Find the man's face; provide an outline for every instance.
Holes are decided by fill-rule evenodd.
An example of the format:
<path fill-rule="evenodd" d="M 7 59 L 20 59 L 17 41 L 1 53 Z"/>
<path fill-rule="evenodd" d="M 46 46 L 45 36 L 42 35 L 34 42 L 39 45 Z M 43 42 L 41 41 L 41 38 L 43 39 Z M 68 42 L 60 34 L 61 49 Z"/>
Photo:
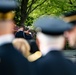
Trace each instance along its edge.
<path fill-rule="evenodd" d="M 68 40 L 70 47 L 76 48 L 76 25 L 73 29 L 67 32 L 65 33 L 67 33 L 66 36 Z"/>

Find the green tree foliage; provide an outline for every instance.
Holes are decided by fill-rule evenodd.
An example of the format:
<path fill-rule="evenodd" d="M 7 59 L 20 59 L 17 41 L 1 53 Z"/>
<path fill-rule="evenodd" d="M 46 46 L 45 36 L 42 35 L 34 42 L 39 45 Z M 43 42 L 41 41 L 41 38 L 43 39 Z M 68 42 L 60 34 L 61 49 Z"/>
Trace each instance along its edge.
<path fill-rule="evenodd" d="M 51 15 L 55 15 L 58 16 L 67 11 L 74 10 L 76 10 L 76 0 L 18 0 L 20 4 L 19 8 L 17 9 L 16 14 L 15 21 L 16 21 L 18 25 L 29 25 L 27 26 L 31 25 L 31 24 L 35 18 L 36 18 L 42 15 L 46 14 L 47 16 L 47 14 Z"/>
<path fill-rule="evenodd" d="M 47 1 L 49 0 L 18 0 L 20 4 L 20 7 L 17 9 L 16 14 L 15 20 L 19 22 L 16 22 L 20 25 L 23 25 L 23 27 L 25 23 L 31 12 L 33 12 L 36 8 L 40 6 Z M 18 21 L 17 19 L 18 17 Z"/>

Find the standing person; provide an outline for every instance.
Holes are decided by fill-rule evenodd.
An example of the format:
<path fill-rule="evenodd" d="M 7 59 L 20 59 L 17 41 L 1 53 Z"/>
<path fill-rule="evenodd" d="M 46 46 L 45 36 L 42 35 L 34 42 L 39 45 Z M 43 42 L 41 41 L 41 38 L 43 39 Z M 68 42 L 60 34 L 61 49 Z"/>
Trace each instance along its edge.
<path fill-rule="evenodd" d="M 76 49 L 76 11 L 70 11 L 65 13 L 64 13 L 62 17 L 64 21 L 68 22 L 66 23 L 71 23 L 73 27 L 72 30 L 69 31 L 65 33 L 65 34 L 68 39 L 69 46 L 74 49 Z"/>
<path fill-rule="evenodd" d="M 39 18 L 34 22 L 33 26 L 34 24 L 36 28 L 36 29 L 38 32 L 37 31 L 37 36 L 36 38 L 37 44 L 39 48 L 40 52 L 41 50 L 42 56 L 42 57 L 36 61 L 34 62 L 33 63 L 35 70 L 37 75 L 76 75 L 76 65 L 69 60 L 66 59 L 63 55 L 61 51 L 63 50 L 65 43 L 65 41 L 64 32 L 69 30 L 73 27 L 72 26 L 59 19 L 50 17 L 51 16 L 44 16 Z"/>
<path fill-rule="evenodd" d="M 0 75 L 29 75 L 28 72 L 29 74 L 28 69 L 28 61 L 22 56 L 20 52 L 19 52 L 14 48 L 12 44 L 12 40 L 14 39 L 13 31 L 14 25 L 13 27 L 14 23 L 13 25 L 13 20 L 15 13 L 14 13 L 11 11 L 17 8 L 17 2 L 13 0 L 0 0 Z"/>

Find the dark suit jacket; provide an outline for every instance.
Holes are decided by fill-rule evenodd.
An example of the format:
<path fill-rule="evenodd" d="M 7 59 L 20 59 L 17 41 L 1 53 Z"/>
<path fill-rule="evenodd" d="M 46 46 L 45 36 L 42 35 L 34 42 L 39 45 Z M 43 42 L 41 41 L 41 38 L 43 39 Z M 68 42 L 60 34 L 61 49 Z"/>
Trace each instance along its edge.
<path fill-rule="evenodd" d="M 27 60 L 20 54 L 22 53 L 20 53 L 15 49 L 11 43 L 10 43 L 0 46 L 0 75 L 29 75 L 29 69 L 28 64 L 29 64 Z"/>
<path fill-rule="evenodd" d="M 25 38 L 24 32 L 22 31 L 20 31 L 16 33 L 15 36 L 17 38 Z"/>
<path fill-rule="evenodd" d="M 47 56 L 42 57 L 38 60 L 32 63 L 34 68 L 33 72 L 36 72 L 35 75 L 76 75 L 76 65 L 74 64 L 69 60 L 65 59 L 61 52 L 57 51 L 52 51 L 50 52 L 46 55 Z M 32 75 L 33 75 L 33 74 L 32 73 Z"/>

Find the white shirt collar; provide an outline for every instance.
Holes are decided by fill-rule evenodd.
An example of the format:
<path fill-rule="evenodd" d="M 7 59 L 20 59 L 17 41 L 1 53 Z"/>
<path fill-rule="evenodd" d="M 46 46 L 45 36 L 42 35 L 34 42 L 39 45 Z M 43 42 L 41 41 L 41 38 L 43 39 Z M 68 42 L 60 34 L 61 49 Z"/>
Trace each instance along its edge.
<path fill-rule="evenodd" d="M 41 52 L 43 56 L 44 56 L 51 51 L 55 51 L 53 50 L 57 51 L 61 51 L 61 49 L 54 46 L 55 47 L 49 46 L 48 47 L 44 47 L 40 49 Z"/>
<path fill-rule="evenodd" d="M 4 44 L 11 43 L 12 43 L 13 39 L 14 39 L 14 35 L 12 34 L 6 34 L 8 35 L 4 35 L 0 36 L 0 46 Z"/>

